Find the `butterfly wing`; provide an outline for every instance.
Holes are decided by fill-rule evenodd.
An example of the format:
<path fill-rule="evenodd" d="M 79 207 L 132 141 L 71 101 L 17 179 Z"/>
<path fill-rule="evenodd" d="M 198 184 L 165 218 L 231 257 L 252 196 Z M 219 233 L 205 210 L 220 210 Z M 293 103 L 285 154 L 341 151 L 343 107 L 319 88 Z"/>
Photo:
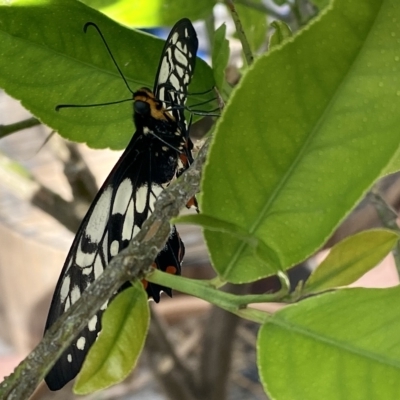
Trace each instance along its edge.
<path fill-rule="evenodd" d="M 159 151 L 162 144 L 149 139 L 142 128 L 135 135 L 99 191 L 77 233 L 67 257 L 54 293 L 46 325 L 45 331 L 76 301 L 91 283 L 97 279 L 112 258 L 128 245 L 152 211 L 157 197 L 163 189 L 178 173 L 178 154 L 170 149 Z M 182 55 L 195 59 L 197 48 L 197 37 L 193 42 L 188 53 L 175 54 L 177 49 L 181 49 L 190 38 L 186 32 L 195 32 L 189 20 L 181 20 L 173 28 L 164 48 L 156 78 L 155 88 L 157 97 L 169 107 L 180 129 L 166 134 L 173 136 L 178 132 L 186 138 L 187 133 L 182 106 L 186 99 L 187 90 L 194 68 L 194 61 L 183 62 Z M 46 382 L 51 390 L 59 390 L 79 372 L 88 350 L 95 340 L 101 329 L 101 316 L 108 303 L 106 303 L 79 334 L 77 338 L 62 355 L 45 378 Z M 180 274 L 180 266 L 184 253 L 184 246 L 174 226 L 165 247 L 158 255 L 153 265 L 163 271 Z M 147 283 L 146 291 L 158 302 L 161 289 L 171 294 L 170 289 Z M 173 67 L 176 57 L 186 72 L 181 76 L 180 70 Z M 186 157 L 191 156 L 189 147 L 185 145 Z M 179 75 L 179 93 L 176 79 Z"/>
<path fill-rule="evenodd" d="M 186 135 L 186 144 L 183 151 L 180 155 L 180 166 L 177 176 L 181 175 L 190 165 L 193 161 L 192 152 L 193 144 L 188 134 L 188 128 L 184 113 L 184 109 L 187 98 L 189 86 L 194 72 L 198 47 L 198 41 L 196 32 L 190 20 L 185 17 L 175 24 L 167 39 L 163 51 L 163 55 L 156 76 L 154 91 L 155 96 L 164 103 L 164 107 L 170 110 L 176 120 Z M 193 205 L 197 208 L 197 202 L 194 197 L 187 205 Z"/>
<path fill-rule="evenodd" d="M 184 114 L 184 107 L 186 102 L 188 91 L 188 87 L 191 81 L 195 67 L 198 44 L 197 36 L 192 24 L 189 19 L 185 18 L 177 22 L 171 31 L 166 41 L 157 73 L 153 92 L 157 98 L 163 102 L 166 109 L 170 108 L 176 120 L 186 125 Z"/>
<path fill-rule="evenodd" d="M 153 210 L 154 203 L 158 195 L 163 189 L 161 185 L 156 183 L 157 170 L 158 166 L 143 135 L 139 135 L 136 140 L 132 141 L 104 183 L 81 224 L 68 255 L 55 290 L 46 324 L 46 330 L 74 303 L 78 300 L 84 290 L 94 281 L 98 278 L 113 256 L 126 247 L 133 236 L 139 231 L 142 224 Z M 71 345 L 63 354 L 46 377 L 46 382 L 51 390 L 58 390 L 77 375 L 80 369 L 88 350 L 96 339 L 101 327 L 101 315 L 106 307 L 107 302 L 92 319 Z M 176 265 L 177 273 L 180 269 L 180 254 L 184 252 L 179 250 L 181 243 L 172 231 L 169 247 L 173 247 L 175 253 L 168 256 L 172 258 L 171 265 Z M 158 301 L 159 293 L 153 288 L 152 293 Z M 162 251 L 155 262 L 159 263 L 158 258 L 163 258 Z"/>

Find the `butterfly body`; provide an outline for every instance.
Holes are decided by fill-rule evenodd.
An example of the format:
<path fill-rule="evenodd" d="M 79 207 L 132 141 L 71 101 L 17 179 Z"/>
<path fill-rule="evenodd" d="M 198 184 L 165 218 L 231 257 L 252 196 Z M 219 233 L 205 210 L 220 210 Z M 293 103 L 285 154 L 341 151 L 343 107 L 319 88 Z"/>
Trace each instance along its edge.
<path fill-rule="evenodd" d="M 144 222 L 153 211 L 156 199 L 172 180 L 181 174 L 189 165 L 193 159 L 191 154 L 192 144 L 189 138 L 183 108 L 187 94 L 187 88 L 193 74 L 197 45 L 197 37 L 189 20 L 183 19 L 174 26 L 164 47 L 153 91 L 147 88 L 141 88 L 133 94 L 133 115 L 136 131 L 124 152 L 103 184 L 88 211 L 76 235 L 67 257 L 54 293 L 46 325 L 45 331 L 79 298 L 84 290 L 99 277 L 112 258 L 120 252 L 138 232 Z M 87 352 L 101 330 L 101 316 L 108 304 L 107 301 L 55 364 L 45 379 L 51 390 L 58 390 L 77 375 L 80 369 Z M 155 268 L 175 274 L 180 274 L 181 264 L 184 254 L 184 246 L 174 225 L 165 247 L 157 256 L 153 264 Z M 161 290 L 171 295 L 171 289 L 144 282 L 148 295 L 158 302 Z M 120 291 L 130 284 L 126 283 Z"/>

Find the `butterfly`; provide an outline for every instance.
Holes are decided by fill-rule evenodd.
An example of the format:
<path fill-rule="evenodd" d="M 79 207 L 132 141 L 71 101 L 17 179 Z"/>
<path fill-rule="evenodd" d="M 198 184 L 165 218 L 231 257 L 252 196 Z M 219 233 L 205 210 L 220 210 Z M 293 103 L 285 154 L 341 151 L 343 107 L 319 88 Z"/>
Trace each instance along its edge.
<path fill-rule="evenodd" d="M 193 145 L 188 135 L 188 125 L 185 119 L 184 110 L 189 86 L 194 72 L 198 45 L 197 35 L 189 19 L 180 19 L 172 29 L 163 48 L 153 90 L 142 88 L 133 93 L 133 115 L 136 131 L 126 149 L 106 179 L 85 216 L 71 246 L 56 287 L 52 300 L 46 324 L 45 331 L 51 327 L 61 314 L 67 311 L 70 306 L 78 300 L 84 290 L 99 277 L 112 258 L 122 250 L 139 231 L 143 223 L 153 211 L 155 201 L 161 192 L 168 186 L 171 181 L 183 173 L 193 161 L 192 152 Z M 88 351 L 101 330 L 101 317 L 108 303 L 106 303 L 88 323 L 75 340 L 62 355 L 44 379 L 51 390 L 58 390 L 77 375 Z M 174 225 L 165 246 L 153 262 L 154 267 L 173 274 L 180 274 L 182 261 L 185 251 L 184 246 Z M 171 296 L 171 289 L 150 283 L 144 282 L 148 296 L 159 302 L 161 290 Z M 127 282 L 119 291 L 131 285 Z M 88 23 L 85 27 L 92 25 L 98 29 L 94 23 Z"/>

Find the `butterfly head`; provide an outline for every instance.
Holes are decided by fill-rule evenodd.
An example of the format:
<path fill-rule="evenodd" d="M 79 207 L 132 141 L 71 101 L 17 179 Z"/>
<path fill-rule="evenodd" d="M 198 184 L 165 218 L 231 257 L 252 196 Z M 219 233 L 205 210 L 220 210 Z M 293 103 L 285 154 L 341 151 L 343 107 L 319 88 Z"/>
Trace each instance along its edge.
<path fill-rule="evenodd" d="M 146 122 L 150 118 L 160 121 L 175 123 L 175 119 L 164 107 L 162 102 L 156 98 L 151 90 L 147 88 L 142 88 L 135 92 L 133 97 L 134 103 L 134 116 L 136 125 L 138 128 L 141 124 L 141 120 L 146 120 Z"/>

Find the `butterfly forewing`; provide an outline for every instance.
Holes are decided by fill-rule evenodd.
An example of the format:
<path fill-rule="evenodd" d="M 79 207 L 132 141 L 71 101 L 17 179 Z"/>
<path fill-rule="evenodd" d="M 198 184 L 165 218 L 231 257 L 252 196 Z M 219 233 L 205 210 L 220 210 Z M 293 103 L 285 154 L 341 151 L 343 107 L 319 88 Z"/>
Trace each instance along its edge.
<path fill-rule="evenodd" d="M 182 160 L 193 160 L 190 152 L 192 145 L 188 136 L 183 110 L 189 84 L 193 74 L 198 43 L 196 35 L 190 20 L 184 19 L 177 23 L 171 31 L 162 53 L 154 87 L 154 94 L 149 90 L 144 88 L 134 93 L 134 119 L 137 130 L 125 151 L 103 184 L 84 219 L 76 235 L 66 260 L 54 293 L 46 325 L 46 330 L 75 302 L 92 282 L 98 278 L 111 259 L 124 248 L 140 229 L 143 223 L 153 211 L 155 201 L 163 189 L 188 166 L 189 162 L 182 164 Z M 108 303 L 107 301 L 60 358 L 46 377 L 46 382 L 51 390 L 58 390 L 77 375 L 90 347 L 96 339 L 101 329 L 101 316 Z M 175 274 L 179 274 L 184 253 L 184 246 L 175 227 L 172 227 L 170 236 L 164 248 L 158 255 L 153 265 L 157 268 Z M 161 289 L 171 295 L 171 289 L 144 282 L 149 296 L 158 302 Z M 120 291 L 130 284 L 126 283 Z"/>
<path fill-rule="evenodd" d="M 175 25 L 166 42 L 163 52 L 163 56 L 158 69 L 154 90 L 155 96 L 162 101 L 167 108 L 172 105 L 176 107 L 183 106 L 186 102 L 188 87 L 194 72 L 198 42 L 196 33 L 192 25 L 188 19 L 182 19 Z M 174 117 L 178 120 L 185 122 L 183 107 L 174 109 Z"/>

